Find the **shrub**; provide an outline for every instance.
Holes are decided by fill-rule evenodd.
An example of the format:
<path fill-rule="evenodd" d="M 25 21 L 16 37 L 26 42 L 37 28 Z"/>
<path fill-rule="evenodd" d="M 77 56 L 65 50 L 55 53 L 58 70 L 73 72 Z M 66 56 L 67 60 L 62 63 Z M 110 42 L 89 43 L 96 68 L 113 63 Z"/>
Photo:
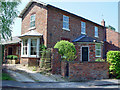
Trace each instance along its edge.
<path fill-rule="evenodd" d="M 47 47 L 43 44 L 41 44 L 40 47 L 40 51 L 43 51 L 47 49 Z"/>
<path fill-rule="evenodd" d="M 99 62 L 105 62 L 105 60 L 100 58 L 98 58 L 94 61 Z"/>
<path fill-rule="evenodd" d="M 120 78 L 120 51 L 109 51 L 107 54 L 107 60 L 109 63 L 110 64 L 109 69 L 110 74 L 111 74 L 117 78 Z"/>
<path fill-rule="evenodd" d="M 18 58 L 18 56 L 12 55 L 14 60 L 17 60 Z"/>
<path fill-rule="evenodd" d="M 59 49 L 58 50 L 58 53 L 61 55 L 63 60 L 65 60 L 70 61 L 75 59 L 76 57 L 75 53 L 76 55 L 76 49 L 73 43 L 72 43 L 68 41 L 62 40 L 58 42 L 57 42 L 54 47 L 55 48 Z"/>
<path fill-rule="evenodd" d="M 8 54 L 7 59 L 11 59 L 12 61 L 12 59 L 17 60 L 19 58 L 17 56 L 13 55 L 9 55 Z"/>
<path fill-rule="evenodd" d="M 8 59 L 12 60 L 13 58 L 13 56 L 12 55 L 8 55 L 7 58 Z"/>

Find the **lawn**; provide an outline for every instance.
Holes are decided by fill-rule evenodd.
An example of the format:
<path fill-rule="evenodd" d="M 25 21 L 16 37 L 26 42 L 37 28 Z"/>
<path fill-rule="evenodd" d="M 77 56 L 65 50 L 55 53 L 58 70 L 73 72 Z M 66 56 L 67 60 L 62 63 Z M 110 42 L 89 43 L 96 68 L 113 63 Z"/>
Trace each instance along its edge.
<path fill-rule="evenodd" d="M 8 73 L 4 72 L 2 73 L 2 77 L 0 77 L 0 80 L 14 80 Z"/>

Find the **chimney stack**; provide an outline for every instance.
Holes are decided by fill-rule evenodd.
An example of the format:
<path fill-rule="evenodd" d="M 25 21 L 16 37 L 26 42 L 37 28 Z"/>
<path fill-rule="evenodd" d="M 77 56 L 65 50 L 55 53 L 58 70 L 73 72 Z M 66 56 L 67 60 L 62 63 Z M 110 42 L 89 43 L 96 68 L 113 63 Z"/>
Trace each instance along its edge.
<path fill-rule="evenodd" d="M 105 23 L 104 18 L 101 22 L 101 25 L 104 26 L 105 26 Z"/>

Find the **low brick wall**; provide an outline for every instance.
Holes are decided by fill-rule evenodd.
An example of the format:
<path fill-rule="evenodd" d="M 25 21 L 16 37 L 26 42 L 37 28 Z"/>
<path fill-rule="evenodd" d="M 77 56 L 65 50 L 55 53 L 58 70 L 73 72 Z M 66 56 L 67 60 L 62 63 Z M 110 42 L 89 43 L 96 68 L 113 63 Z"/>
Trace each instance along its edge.
<path fill-rule="evenodd" d="M 86 80 L 105 79 L 109 78 L 109 74 L 108 70 L 110 70 L 108 68 L 109 66 L 107 62 L 70 62 L 69 65 L 69 80 L 72 81 L 77 81 Z"/>
<path fill-rule="evenodd" d="M 20 61 L 20 64 L 27 66 L 38 66 L 39 62 L 38 64 L 38 58 L 27 58 L 23 57 L 25 58 L 22 57 Z"/>

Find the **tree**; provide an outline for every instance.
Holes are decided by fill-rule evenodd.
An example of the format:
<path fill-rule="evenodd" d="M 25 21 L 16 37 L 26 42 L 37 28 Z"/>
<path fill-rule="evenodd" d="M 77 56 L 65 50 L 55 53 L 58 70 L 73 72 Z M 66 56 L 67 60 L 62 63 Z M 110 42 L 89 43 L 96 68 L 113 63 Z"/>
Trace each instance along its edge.
<path fill-rule="evenodd" d="M 18 4 L 19 6 L 20 0 L 12 0 L 8 1 L 4 0 L 0 0 L 0 36 L 1 34 L 0 40 L 2 36 L 3 39 L 8 39 L 12 38 L 12 25 L 14 22 L 14 20 L 17 16 L 18 11 L 17 8 Z"/>
<path fill-rule="evenodd" d="M 58 50 L 58 53 L 61 55 L 63 60 L 70 61 L 74 60 L 76 57 L 75 53 L 76 55 L 76 49 L 73 43 L 72 43 L 68 41 L 62 40 L 58 42 L 57 42 L 54 47 L 55 48 L 59 49 Z"/>
<path fill-rule="evenodd" d="M 107 27 L 107 28 L 112 30 L 115 31 L 117 30 L 112 26 L 110 25 L 108 26 Z"/>

